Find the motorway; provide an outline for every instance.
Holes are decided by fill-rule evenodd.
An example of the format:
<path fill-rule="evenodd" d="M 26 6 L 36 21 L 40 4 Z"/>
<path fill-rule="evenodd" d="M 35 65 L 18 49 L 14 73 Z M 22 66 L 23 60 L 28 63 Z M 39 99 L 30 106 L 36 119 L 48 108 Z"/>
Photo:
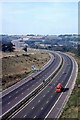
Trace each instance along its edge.
<path fill-rule="evenodd" d="M 63 58 L 64 62 L 61 68 L 57 74 L 56 75 L 44 89 L 39 93 L 27 104 L 11 118 L 27 118 L 25 119 L 34 118 L 58 118 L 57 113 L 61 111 L 59 110 L 66 97 L 67 94 L 68 96 L 68 92 L 70 92 L 71 87 L 74 82 L 72 81 L 75 79 L 76 75 L 75 72 L 76 74 L 76 68 L 77 70 L 75 63 L 71 58 L 64 54 L 60 53 L 60 54 Z M 63 84 L 62 85 L 65 89 L 64 89 L 63 93 L 56 93 L 55 91 L 56 85 L 59 83 Z M 59 101 L 60 96 L 62 99 Z M 66 86 L 69 85 L 68 88 L 66 88 L 64 87 L 68 87 Z M 56 102 L 57 100 L 57 104 Z M 58 108 L 57 106 L 58 104 Z"/>
<path fill-rule="evenodd" d="M 8 112 L 17 104 L 24 98 L 26 97 L 24 96 L 27 96 L 36 88 L 43 82 L 43 80 L 47 79 L 50 75 L 52 73 L 54 72 L 52 71 L 56 71 L 55 70 L 59 65 L 61 59 L 59 55 L 58 54 L 50 53 L 54 56 L 55 54 L 55 56 L 52 62 L 44 71 L 40 72 L 40 74 L 36 76 L 34 80 L 30 79 L 29 81 L 15 89 L 4 96 L 2 98 L 2 113 L 3 115 Z"/>

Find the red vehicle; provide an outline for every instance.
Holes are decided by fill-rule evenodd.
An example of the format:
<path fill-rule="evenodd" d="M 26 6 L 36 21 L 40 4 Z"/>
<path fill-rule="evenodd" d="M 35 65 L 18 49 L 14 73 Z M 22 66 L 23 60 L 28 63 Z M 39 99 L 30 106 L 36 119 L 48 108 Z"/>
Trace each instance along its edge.
<path fill-rule="evenodd" d="M 58 93 L 62 92 L 63 87 L 62 86 L 60 82 L 56 87 L 56 92 Z"/>

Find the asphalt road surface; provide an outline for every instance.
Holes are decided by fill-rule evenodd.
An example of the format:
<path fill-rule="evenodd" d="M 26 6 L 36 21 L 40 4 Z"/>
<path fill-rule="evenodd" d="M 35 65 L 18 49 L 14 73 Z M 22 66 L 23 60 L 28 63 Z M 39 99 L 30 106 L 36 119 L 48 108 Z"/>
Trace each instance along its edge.
<path fill-rule="evenodd" d="M 62 93 L 56 93 L 55 90 L 57 84 L 60 83 L 61 83 L 64 88 L 65 88 L 66 85 L 72 73 L 73 69 L 73 61 L 67 56 L 63 54 L 60 55 L 63 57 L 64 61 L 64 63 L 61 69 L 60 70 L 53 79 L 54 80 L 51 80 L 49 85 L 47 86 L 37 95 L 23 108 L 14 115 L 13 118 L 29 118 L 27 119 L 32 118 L 45 118 L 48 113 L 49 113 L 51 109 L 55 104 L 61 94 Z M 65 92 L 63 94 L 66 92 L 66 93 L 70 90 L 67 88 Z M 56 110 L 56 109 L 53 110 L 55 114 Z M 54 113 L 54 117 L 55 119 L 55 115 Z M 50 68 L 48 71 L 48 73 L 50 69 L 51 70 Z M 60 101 L 62 102 L 65 100 Z"/>
<path fill-rule="evenodd" d="M 35 78 L 33 81 L 32 79 L 21 86 L 20 86 L 16 89 L 12 91 L 8 94 L 2 97 L 2 114 L 4 114 L 10 110 L 11 110 L 11 108 L 15 106 L 18 102 L 22 100 L 22 98 L 23 98 L 33 91 L 33 90 L 41 84 L 43 80 L 45 80 L 56 68 L 59 64 L 60 62 L 60 58 L 56 53 L 55 55 L 55 59 L 53 61 L 45 70 L 35 77 Z"/>

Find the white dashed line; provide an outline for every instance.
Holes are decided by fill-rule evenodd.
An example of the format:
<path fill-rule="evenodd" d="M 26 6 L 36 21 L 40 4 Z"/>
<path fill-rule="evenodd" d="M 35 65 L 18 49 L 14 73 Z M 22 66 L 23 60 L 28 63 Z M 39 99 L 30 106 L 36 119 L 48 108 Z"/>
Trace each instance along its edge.
<path fill-rule="evenodd" d="M 17 97 L 14 98 L 17 99 Z"/>
<path fill-rule="evenodd" d="M 11 96 L 8 97 L 11 98 Z"/>
<path fill-rule="evenodd" d="M 31 108 L 34 109 L 34 107 Z"/>
<path fill-rule="evenodd" d="M 45 95 L 42 96 L 45 97 Z"/>
<path fill-rule="evenodd" d="M 25 115 L 22 117 L 25 118 L 27 116 Z"/>
<path fill-rule="evenodd" d="M 33 117 L 36 118 L 36 116 Z"/>
<path fill-rule="evenodd" d="M 52 95 L 51 98 L 53 97 Z"/>
<path fill-rule="evenodd" d="M 15 92 L 18 93 L 18 91 Z"/>
<path fill-rule="evenodd" d="M 21 94 L 23 94 L 22 92 Z"/>
<path fill-rule="evenodd" d="M 39 99 L 38 104 L 40 101 Z"/>
<path fill-rule="evenodd" d="M 43 110 L 43 107 L 40 109 Z"/>
<path fill-rule="evenodd" d="M 8 106 L 10 103 L 9 101 Z"/>
<path fill-rule="evenodd" d="M 47 101 L 46 104 L 50 102 L 48 101 Z"/>

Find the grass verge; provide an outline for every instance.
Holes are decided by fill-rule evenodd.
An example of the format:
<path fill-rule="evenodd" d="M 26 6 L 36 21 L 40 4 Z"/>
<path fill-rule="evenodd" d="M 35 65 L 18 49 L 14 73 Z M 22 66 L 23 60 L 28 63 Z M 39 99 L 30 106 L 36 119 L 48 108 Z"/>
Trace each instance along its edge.
<path fill-rule="evenodd" d="M 20 54 L 15 53 L 17 54 L 14 53 L 14 57 L 13 55 L 8 56 L 6 55 L 6 56 L 2 58 L 2 88 L 3 90 L 7 88 L 21 80 L 29 75 L 33 72 L 35 71 L 32 71 L 32 65 L 35 65 L 36 69 L 38 70 L 45 64 L 49 61 L 50 57 L 48 53 L 39 52 L 35 51 L 37 52 L 32 51 L 34 52 L 28 54 L 24 53 Z M 4 53 L 6 54 L 8 53 Z M 8 54 L 10 54 L 9 52 Z"/>

